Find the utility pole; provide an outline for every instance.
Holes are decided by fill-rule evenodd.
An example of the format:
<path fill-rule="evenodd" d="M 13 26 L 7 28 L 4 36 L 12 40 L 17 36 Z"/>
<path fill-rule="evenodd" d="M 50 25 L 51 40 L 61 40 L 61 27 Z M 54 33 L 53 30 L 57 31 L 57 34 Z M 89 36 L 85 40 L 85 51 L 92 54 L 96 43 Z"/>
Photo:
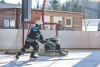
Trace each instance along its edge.
<path fill-rule="evenodd" d="M 22 22 L 24 22 L 26 20 L 31 21 L 31 12 L 32 4 L 32 0 L 22 0 Z"/>

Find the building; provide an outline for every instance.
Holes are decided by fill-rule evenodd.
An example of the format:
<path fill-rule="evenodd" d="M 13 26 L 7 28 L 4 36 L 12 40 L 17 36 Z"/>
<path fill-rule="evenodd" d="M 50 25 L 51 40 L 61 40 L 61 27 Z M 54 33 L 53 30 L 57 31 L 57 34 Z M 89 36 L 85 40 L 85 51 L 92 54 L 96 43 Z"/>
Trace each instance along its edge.
<path fill-rule="evenodd" d="M 45 11 L 44 14 L 44 22 L 57 23 L 59 22 L 57 21 L 62 21 L 63 26 L 65 26 L 66 30 L 69 30 L 82 31 L 82 24 L 83 14 L 82 13 L 74 12 L 59 11 Z M 15 8 L 13 5 L 13 7 L 9 6 L 10 5 L 5 3 L 7 7 L 8 6 L 10 7 L 2 8 L 0 10 L 0 28 L 6 29 L 4 28 L 9 29 L 9 28 L 12 29 L 17 29 L 19 25 L 20 21 L 21 23 L 21 18 L 22 14 L 21 5 L 19 6 L 20 5 L 17 6 L 16 4 Z M 36 10 L 32 9 L 31 20 L 31 21 L 35 22 L 37 20 L 42 20 L 42 10 Z"/>
<path fill-rule="evenodd" d="M 45 22 L 49 22 L 53 23 L 51 22 L 58 23 L 59 20 L 62 21 L 63 26 L 65 26 L 66 30 L 73 30 L 82 31 L 82 20 L 83 16 L 82 13 L 73 12 L 59 11 L 45 11 L 44 16 L 44 20 Z M 40 10 L 32 10 L 32 21 L 39 19 L 38 20 L 40 19 L 41 21 L 42 17 L 42 11 Z"/>
<path fill-rule="evenodd" d="M 13 4 L 2 2 L 0 2 L 0 28 L 8 28 L 6 29 L 11 28 L 19 28 L 17 26 L 18 24 L 16 22 L 17 20 L 16 16 L 18 15 L 17 12 L 17 8 L 21 8 L 21 5 L 19 4 Z M 15 8 L 16 8 L 16 9 L 15 10 Z"/>

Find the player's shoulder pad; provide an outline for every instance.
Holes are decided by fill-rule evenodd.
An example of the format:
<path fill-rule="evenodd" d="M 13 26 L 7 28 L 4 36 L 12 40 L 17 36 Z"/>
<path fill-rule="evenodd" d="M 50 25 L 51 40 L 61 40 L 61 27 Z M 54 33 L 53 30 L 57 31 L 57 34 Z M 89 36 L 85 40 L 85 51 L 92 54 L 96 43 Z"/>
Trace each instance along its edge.
<path fill-rule="evenodd" d="M 49 40 L 55 40 L 55 38 L 51 38 L 53 37 L 49 38 L 47 39 Z"/>
<path fill-rule="evenodd" d="M 33 26 L 33 31 L 38 31 L 38 28 L 35 26 Z"/>

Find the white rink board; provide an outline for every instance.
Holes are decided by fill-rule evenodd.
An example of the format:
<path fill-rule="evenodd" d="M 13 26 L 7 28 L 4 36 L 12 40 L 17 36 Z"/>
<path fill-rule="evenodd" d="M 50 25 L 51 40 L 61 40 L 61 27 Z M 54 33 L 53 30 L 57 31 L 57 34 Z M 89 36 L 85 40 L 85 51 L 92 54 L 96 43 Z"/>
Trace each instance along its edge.
<path fill-rule="evenodd" d="M 59 35 L 61 39 L 61 45 L 64 49 L 64 47 L 69 48 L 88 48 L 88 35 L 87 34 L 88 32 L 74 31 L 59 31 Z"/>
<path fill-rule="evenodd" d="M 100 48 L 100 32 L 92 31 L 87 31 L 89 32 L 83 31 L 73 31 L 59 30 L 58 33 L 61 39 L 61 47 L 64 48 Z M 8 49 L 12 44 L 17 34 L 17 31 L 19 30 L 15 29 L 0 29 L 0 49 Z M 55 31 L 51 31 L 49 30 L 50 31 L 45 30 L 47 31 L 41 30 L 42 33 L 45 39 L 51 37 L 55 36 Z M 43 47 L 43 45 L 40 45 L 40 47 Z M 51 35 L 53 36 L 50 36 Z"/>

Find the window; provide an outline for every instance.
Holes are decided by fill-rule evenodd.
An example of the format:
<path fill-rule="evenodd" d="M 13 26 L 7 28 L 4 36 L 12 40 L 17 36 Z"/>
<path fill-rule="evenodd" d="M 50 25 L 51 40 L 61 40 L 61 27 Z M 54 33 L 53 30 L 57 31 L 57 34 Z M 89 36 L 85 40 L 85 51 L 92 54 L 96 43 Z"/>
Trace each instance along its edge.
<path fill-rule="evenodd" d="M 15 20 L 10 20 L 10 27 L 15 27 Z"/>
<path fill-rule="evenodd" d="M 72 19 L 72 17 L 66 17 L 65 20 L 65 26 L 68 27 L 72 27 L 72 22 L 73 24 Z"/>
<path fill-rule="evenodd" d="M 4 27 L 9 27 L 10 23 L 9 24 L 9 20 L 4 20 Z"/>
<path fill-rule="evenodd" d="M 4 27 L 10 28 L 11 27 L 15 27 L 15 20 L 11 20 L 7 19 L 8 20 L 4 20 Z"/>
<path fill-rule="evenodd" d="M 46 22 L 50 23 L 50 16 L 44 16 L 44 22 Z M 50 25 L 45 25 L 45 29 L 50 29 Z M 40 16 L 40 20 L 42 20 L 42 16 Z"/>
<path fill-rule="evenodd" d="M 60 16 L 54 16 L 53 18 L 53 22 L 55 23 L 59 23 L 57 22 L 60 21 L 62 22 L 62 17 Z"/>

